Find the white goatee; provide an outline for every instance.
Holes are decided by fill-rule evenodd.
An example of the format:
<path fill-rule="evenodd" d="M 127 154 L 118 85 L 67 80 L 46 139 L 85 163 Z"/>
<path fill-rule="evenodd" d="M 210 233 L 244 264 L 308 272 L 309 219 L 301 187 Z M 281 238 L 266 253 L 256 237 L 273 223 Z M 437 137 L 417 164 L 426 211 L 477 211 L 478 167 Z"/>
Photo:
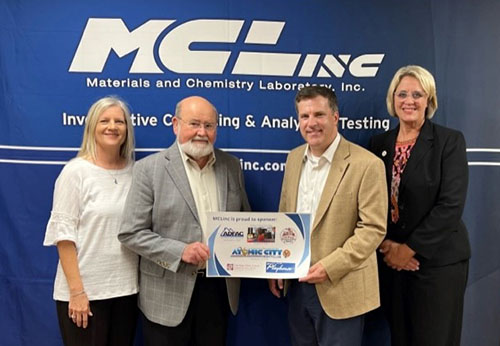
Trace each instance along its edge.
<path fill-rule="evenodd" d="M 191 157 L 196 160 L 209 155 L 213 152 L 213 145 L 209 141 L 207 137 L 196 136 L 188 141 L 180 145 L 182 151 L 187 155 Z M 203 140 L 205 142 L 198 142 Z M 193 142 L 196 140 L 197 142 Z"/>

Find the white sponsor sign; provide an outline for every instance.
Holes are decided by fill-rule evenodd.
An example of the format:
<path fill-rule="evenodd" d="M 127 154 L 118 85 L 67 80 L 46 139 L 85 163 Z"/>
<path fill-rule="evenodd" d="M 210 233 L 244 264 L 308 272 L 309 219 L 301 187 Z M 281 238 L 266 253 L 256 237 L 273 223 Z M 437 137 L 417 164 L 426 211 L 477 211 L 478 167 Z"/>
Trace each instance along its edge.
<path fill-rule="evenodd" d="M 297 278 L 306 276 L 310 265 L 310 214 L 281 213 L 229 212 L 208 213 L 208 229 L 212 231 L 208 241 L 210 256 L 207 266 L 207 276 L 263 278 Z"/>

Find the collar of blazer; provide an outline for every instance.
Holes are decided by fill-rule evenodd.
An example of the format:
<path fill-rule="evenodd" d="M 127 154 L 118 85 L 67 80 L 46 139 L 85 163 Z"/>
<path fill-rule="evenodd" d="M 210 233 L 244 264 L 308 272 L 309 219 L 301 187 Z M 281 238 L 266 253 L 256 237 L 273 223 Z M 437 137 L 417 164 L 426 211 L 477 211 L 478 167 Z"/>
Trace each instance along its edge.
<path fill-rule="evenodd" d="M 322 193 L 320 199 L 314 220 L 314 223 L 311 231 L 315 229 L 323 217 L 335 194 L 349 164 L 350 150 L 350 145 L 348 141 L 341 137 L 338 147 L 333 158 L 329 173 Z M 289 210 L 296 210 L 297 206 L 298 188 L 300 180 L 300 176 L 302 171 L 302 166 L 304 150 L 308 147 L 304 145 L 298 148 L 303 148 L 296 151 L 295 154 L 291 159 L 289 167 L 292 169 L 289 176 L 290 182 L 286 184 L 290 187 L 290 198 L 289 200 L 290 206 Z"/>
<path fill-rule="evenodd" d="M 401 177 L 400 191 L 405 184 L 412 175 L 413 174 L 418 173 L 418 166 L 427 152 L 432 149 L 434 138 L 433 131 L 434 125 L 430 120 L 426 119 L 421 129 L 420 133 L 414 146 L 411 151 L 410 158 Z M 390 131 L 385 139 L 381 152 L 387 152 L 386 156 L 381 157 L 385 164 L 387 181 L 389 182 L 389 189 L 392 178 L 392 169 L 397 135 L 399 131 L 399 124 L 396 128 Z"/>
<path fill-rule="evenodd" d="M 414 174 L 420 174 L 423 172 L 418 167 L 426 153 L 432 149 L 433 145 L 434 138 L 433 133 L 433 125 L 430 120 L 426 119 L 421 129 L 420 133 L 414 146 L 411 151 L 410 157 L 401 177 L 400 190 L 404 187 L 409 178 Z"/>
<path fill-rule="evenodd" d="M 168 174 L 184 199 L 197 221 L 199 222 L 199 218 L 196 206 L 189 183 L 177 141 L 165 151 L 165 167 Z M 226 210 L 227 204 L 227 171 L 225 163 L 226 161 L 224 156 L 218 149 L 214 149 L 214 153 L 216 160 L 214 166 L 218 197 L 219 210 L 223 211 Z"/>

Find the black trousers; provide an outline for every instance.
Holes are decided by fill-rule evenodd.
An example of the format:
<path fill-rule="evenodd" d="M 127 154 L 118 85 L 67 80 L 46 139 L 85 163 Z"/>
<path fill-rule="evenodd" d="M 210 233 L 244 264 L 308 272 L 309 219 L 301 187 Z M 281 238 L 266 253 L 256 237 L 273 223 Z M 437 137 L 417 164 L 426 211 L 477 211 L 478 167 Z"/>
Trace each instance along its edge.
<path fill-rule="evenodd" d="M 230 310 L 227 295 L 225 280 L 220 278 L 209 278 L 199 275 L 197 278 L 189 306 L 186 315 L 183 320 L 178 326 L 172 327 L 164 326 L 148 320 L 143 314 L 142 319 L 144 342 L 144 346 L 222 346 L 226 345 L 226 336 L 228 316 Z"/>
<path fill-rule="evenodd" d="M 69 346 L 122 346 L 133 345 L 138 315 L 137 300 L 137 294 L 121 297 L 102 300 L 98 300 L 90 301 L 90 306 L 93 316 L 89 318 L 89 322 L 87 328 L 78 327 L 68 316 L 68 302 L 56 301 L 56 306 L 60 329 L 64 345 Z"/>
<path fill-rule="evenodd" d="M 379 267 L 382 308 L 388 320 L 391 331 L 391 345 L 396 346 L 459 346 L 461 335 L 464 297 L 468 274 L 468 260 L 445 266 L 428 268 L 422 267 L 417 271 L 413 272 L 407 271 L 397 271 L 390 268 L 382 261 Z"/>

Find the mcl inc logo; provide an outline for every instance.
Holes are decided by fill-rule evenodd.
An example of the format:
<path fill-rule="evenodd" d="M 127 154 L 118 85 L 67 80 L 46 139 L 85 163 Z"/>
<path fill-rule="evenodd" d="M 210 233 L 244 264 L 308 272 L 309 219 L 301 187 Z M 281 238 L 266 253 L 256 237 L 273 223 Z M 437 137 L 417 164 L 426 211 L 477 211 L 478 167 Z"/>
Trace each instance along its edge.
<path fill-rule="evenodd" d="M 199 19 L 181 22 L 171 19 L 151 19 L 131 31 L 121 18 L 89 18 L 69 68 L 70 73 L 102 73 L 113 50 L 120 59 L 128 54 L 136 52 L 128 72 L 132 74 L 159 74 L 170 72 L 181 74 L 222 74 L 226 71 L 232 75 L 298 77 L 343 78 L 346 74 L 360 78 L 370 78 L 376 76 L 385 54 L 376 53 L 360 54 L 332 54 L 328 52 L 312 53 L 275 51 L 286 24 L 285 21 L 252 20 L 248 30 L 243 30 L 245 20 L 227 19 Z M 210 49 L 210 45 L 220 46 L 220 43 L 235 44 L 228 49 Z M 257 44 L 260 50 L 244 49 L 251 44 L 253 49 Z M 232 66 L 228 66 L 229 61 L 233 61 Z"/>

